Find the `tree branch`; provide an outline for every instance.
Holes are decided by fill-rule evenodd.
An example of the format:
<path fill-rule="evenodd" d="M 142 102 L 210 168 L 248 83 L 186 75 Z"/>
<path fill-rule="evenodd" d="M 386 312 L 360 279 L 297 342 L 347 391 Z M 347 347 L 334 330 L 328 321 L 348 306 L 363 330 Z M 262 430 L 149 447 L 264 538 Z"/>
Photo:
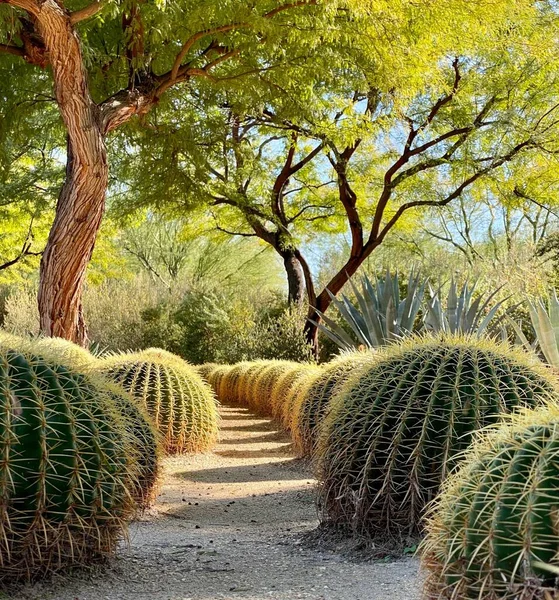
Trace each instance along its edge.
<path fill-rule="evenodd" d="M 26 55 L 24 48 L 19 47 L 6 44 L 0 44 L 0 52 L 3 53 L 7 53 L 16 56 L 23 57 L 23 59 Z"/>
<path fill-rule="evenodd" d="M 70 21 L 72 25 L 76 24 L 91 17 L 95 15 L 107 4 L 107 0 L 96 0 L 89 5 L 70 14 Z"/>

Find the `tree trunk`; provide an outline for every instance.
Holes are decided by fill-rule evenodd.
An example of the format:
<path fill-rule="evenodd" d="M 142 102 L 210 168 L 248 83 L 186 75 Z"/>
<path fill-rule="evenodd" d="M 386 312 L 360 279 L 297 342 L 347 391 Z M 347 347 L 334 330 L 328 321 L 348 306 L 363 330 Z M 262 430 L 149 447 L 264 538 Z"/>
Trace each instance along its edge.
<path fill-rule="evenodd" d="M 332 302 L 328 289 L 334 295 L 340 292 L 351 276 L 353 276 L 368 255 L 352 256 L 342 268 L 335 275 L 317 297 L 314 306 L 310 307 L 305 328 L 306 339 L 313 348 L 316 356 L 319 350 L 318 337 L 319 328 L 317 324 L 320 323 L 321 318 L 316 311 L 325 312 Z"/>
<path fill-rule="evenodd" d="M 38 299 L 41 330 L 45 335 L 62 337 L 83 345 L 87 344 L 87 333 L 82 312 L 82 294 L 86 273 L 103 215 L 108 178 L 107 154 L 104 139 L 104 127 L 99 109 L 90 96 L 79 40 L 72 26 L 69 13 L 54 0 L 43 0 L 35 15 L 38 30 L 45 44 L 53 74 L 55 96 L 68 133 L 68 150 L 66 178 L 58 200 L 55 218 L 42 259 Z"/>
<path fill-rule="evenodd" d="M 38 299 L 41 331 L 46 335 L 65 338 L 85 346 L 88 341 L 82 306 L 82 294 L 86 276 L 86 270 L 92 254 L 97 234 L 103 217 L 108 173 L 105 148 L 102 136 L 99 131 L 95 144 L 86 151 L 91 157 L 85 165 L 73 149 L 71 140 L 68 141 L 67 174 L 58 200 L 55 218 L 41 262 L 40 282 Z M 80 154 L 85 154 L 82 146 Z"/>
<path fill-rule="evenodd" d="M 305 301 L 306 296 L 305 291 L 305 279 L 302 267 L 297 257 L 295 252 L 288 251 L 290 252 L 282 252 L 281 255 L 283 259 L 288 283 L 288 303 L 293 305 L 302 306 Z"/>

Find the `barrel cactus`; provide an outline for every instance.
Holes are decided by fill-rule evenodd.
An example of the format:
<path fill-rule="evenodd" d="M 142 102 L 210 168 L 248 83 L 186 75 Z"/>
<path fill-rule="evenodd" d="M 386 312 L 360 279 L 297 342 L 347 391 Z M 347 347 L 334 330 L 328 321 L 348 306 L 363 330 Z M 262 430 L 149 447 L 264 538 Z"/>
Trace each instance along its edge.
<path fill-rule="evenodd" d="M 251 404 L 254 409 L 263 414 L 268 415 L 272 415 L 272 395 L 275 383 L 280 378 L 286 373 L 291 372 L 294 368 L 298 368 L 299 364 L 291 361 L 271 360 L 265 363 L 255 379 L 251 389 Z"/>
<path fill-rule="evenodd" d="M 205 451 L 212 447 L 217 439 L 218 423 L 217 404 L 209 385 L 204 382 L 194 367 L 173 354 L 155 349 L 150 349 L 142 352 L 117 355 L 106 358 L 99 367 L 102 373 L 123 387 L 140 401 L 149 414 L 161 436 L 165 450 L 170 454 Z"/>
<path fill-rule="evenodd" d="M 131 495 L 141 512 L 154 503 L 158 487 L 161 439 L 144 407 L 138 404 L 136 400 L 119 385 L 103 381 L 94 377 L 93 382 L 96 387 L 109 396 L 120 414 L 127 424 L 128 431 L 131 436 L 131 444 L 134 452 L 137 457 L 137 475 L 131 486 Z"/>
<path fill-rule="evenodd" d="M 76 366 L 91 366 L 98 360 L 88 350 L 70 341 L 56 337 L 40 337 L 33 340 L 33 345 L 36 349 L 38 353 L 42 354 L 57 355 L 64 362 L 68 362 Z"/>
<path fill-rule="evenodd" d="M 348 378 L 358 369 L 372 364 L 379 354 L 370 352 L 349 352 L 343 354 L 324 366 L 315 376 L 306 381 L 299 393 L 293 412 L 293 423 L 292 433 L 296 450 L 300 456 L 311 456 L 318 439 L 318 434 L 323 423 L 330 400 Z"/>
<path fill-rule="evenodd" d="M 534 366 L 530 359 L 506 346 L 479 338 L 434 337 L 414 338 L 385 350 L 381 359 L 349 378 L 333 399 L 322 431 L 317 450 L 320 487 L 320 504 L 323 521 L 348 528 L 361 535 L 389 535 L 395 538 L 419 535 L 425 506 L 435 497 L 445 476 L 456 464 L 457 456 L 467 448 L 474 432 L 497 421 L 505 413 L 524 406 L 533 406 L 554 389 L 554 382 L 545 369 Z"/>
<path fill-rule="evenodd" d="M 221 401 L 223 396 L 222 391 L 223 384 L 226 376 L 233 367 L 229 365 L 221 365 L 212 370 L 208 374 L 207 379 L 217 398 Z"/>
<path fill-rule="evenodd" d="M 0 453 L 0 581 L 7 582 L 22 578 L 29 579 L 74 565 L 88 564 L 113 553 L 129 519 L 134 515 L 136 508 L 130 492 L 137 484 L 137 459 L 128 426 L 109 396 L 98 388 L 88 376 L 36 354 L 20 345 L 17 349 L 0 341 Z"/>
<path fill-rule="evenodd" d="M 559 550 L 558 521 L 559 489 L 559 411 L 556 406 L 527 413 L 481 438 L 468 453 L 459 470 L 448 479 L 440 496 L 432 506 L 426 528 L 428 534 L 421 548 L 423 563 L 428 573 L 425 585 L 425 597 L 429 599 L 477 600 L 481 598 L 491 600 L 529 600 L 559 598 Z"/>

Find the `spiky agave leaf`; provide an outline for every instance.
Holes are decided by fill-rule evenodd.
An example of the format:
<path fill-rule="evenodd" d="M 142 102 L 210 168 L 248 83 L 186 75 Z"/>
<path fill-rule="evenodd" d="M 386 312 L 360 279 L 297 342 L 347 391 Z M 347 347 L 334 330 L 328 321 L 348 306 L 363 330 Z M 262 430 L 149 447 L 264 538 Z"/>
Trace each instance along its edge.
<path fill-rule="evenodd" d="M 495 600 L 523 599 L 544 600 L 559 597 L 557 578 L 559 563 L 557 535 L 559 486 L 559 410 L 555 398 L 545 409 L 526 412 L 492 432 L 486 432 L 465 456 L 459 469 L 445 484 L 440 496 L 430 509 L 426 526 L 427 536 L 420 549 L 423 563 L 428 573 L 425 585 L 425 597 L 431 600 L 477 600 L 481 598 Z"/>
<path fill-rule="evenodd" d="M 350 277 L 349 284 L 357 301 L 357 305 L 353 304 L 349 298 L 342 294 L 341 301 L 328 291 L 334 306 L 354 334 L 354 339 L 338 324 L 322 312 L 317 311 L 323 321 L 318 323 L 319 329 L 343 350 L 356 350 L 359 345 L 371 348 L 378 348 L 412 333 L 416 319 L 422 304 L 428 279 L 422 279 L 419 274 L 412 272 L 408 280 L 406 297 L 401 298 L 398 275 L 387 271 L 384 279 L 376 278 L 374 284 L 365 274 L 361 279 L 361 290 L 356 286 Z"/>
<path fill-rule="evenodd" d="M 218 424 L 217 404 L 210 388 L 192 366 L 173 354 L 157 349 L 150 349 L 137 353 L 126 353 L 105 358 L 98 367 L 100 372 L 122 386 L 143 404 L 163 439 L 165 450 L 169 453 L 180 453 L 205 451 L 212 447 L 217 440 Z"/>
<path fill-rule="evenodd" d="M 424 327 L 427 332 L 442 332 L 454 335 L 476 335 L 480 337 L 487 334 L 505 300 L 493 303 L 495 297 L 501 289 L 501 287 L 484 297 L 480 295 L 473 301 L 476 285 L 470 286 L 466 281 L 460 291 L 452 278 L 444 307 L 442 299 L 442 287 L 435 291 L 429 286 L 431 298 L 424 316 Z"/>
<path fill-rule="evenodd" d="M 127 423 L 109 395 L 87 375 L 35 353 L 29 343 L 21 341 L 14 347 L 14 340 L 0 341 L 0 506 L 0 581 L 4 583 L 21 578 L 30 579 L 71 566 L 89 564 L 114 553 L 118 539 L 125 535 L 127 522 L 135 515 L 136 507 L 130 492 L 138 483 L 137 452 Z"/>
<path fill-rule="evenodd" d="M 523 406 L 533 406 L 554 389 L 555 381 L 543 366 L 534 365 L 522 352 L 516 352 L 505 345 L 473 337 L 440 336 L 415 338 L 387 347 L 379 361 L 348 379 L 333 399 L 320 438 L 317 450 L 322 516 L 324 521 L 342 525 L 362 535 L 418 535 L 421 530 L 420 522 L 426 504 L 434 498 L 444 477 L 452 469 L 458 455 L 466 449 L 474 432 L 500 419 L 503 414 Z"/>

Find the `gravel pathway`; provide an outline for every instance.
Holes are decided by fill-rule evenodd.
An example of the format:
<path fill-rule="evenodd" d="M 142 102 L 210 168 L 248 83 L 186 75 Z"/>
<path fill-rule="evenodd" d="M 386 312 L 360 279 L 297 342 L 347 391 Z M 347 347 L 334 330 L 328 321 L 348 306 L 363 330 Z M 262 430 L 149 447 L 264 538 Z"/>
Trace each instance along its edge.
<path fill-rule="evenodd" d="M 96 573 L 55 580 L 48 585 L 29 586 L 11 600 L 292 600 L 416 600 L 420 598 L 417 560 L 411 558 L 386 562 L 353 562 L 336 553 L 305 547 L 301 542 L 301 534 L 317 526 L 314 502 L 314 482 L 304 464 L 293 457 L 288 438 L 267 419 L 256 417 L 245 409 L 222 407 L 222 440 L 212 454 L 166 459 L 163 485 L 156 507 L 130 530 L 130 543 L 108 569 Z"/>

